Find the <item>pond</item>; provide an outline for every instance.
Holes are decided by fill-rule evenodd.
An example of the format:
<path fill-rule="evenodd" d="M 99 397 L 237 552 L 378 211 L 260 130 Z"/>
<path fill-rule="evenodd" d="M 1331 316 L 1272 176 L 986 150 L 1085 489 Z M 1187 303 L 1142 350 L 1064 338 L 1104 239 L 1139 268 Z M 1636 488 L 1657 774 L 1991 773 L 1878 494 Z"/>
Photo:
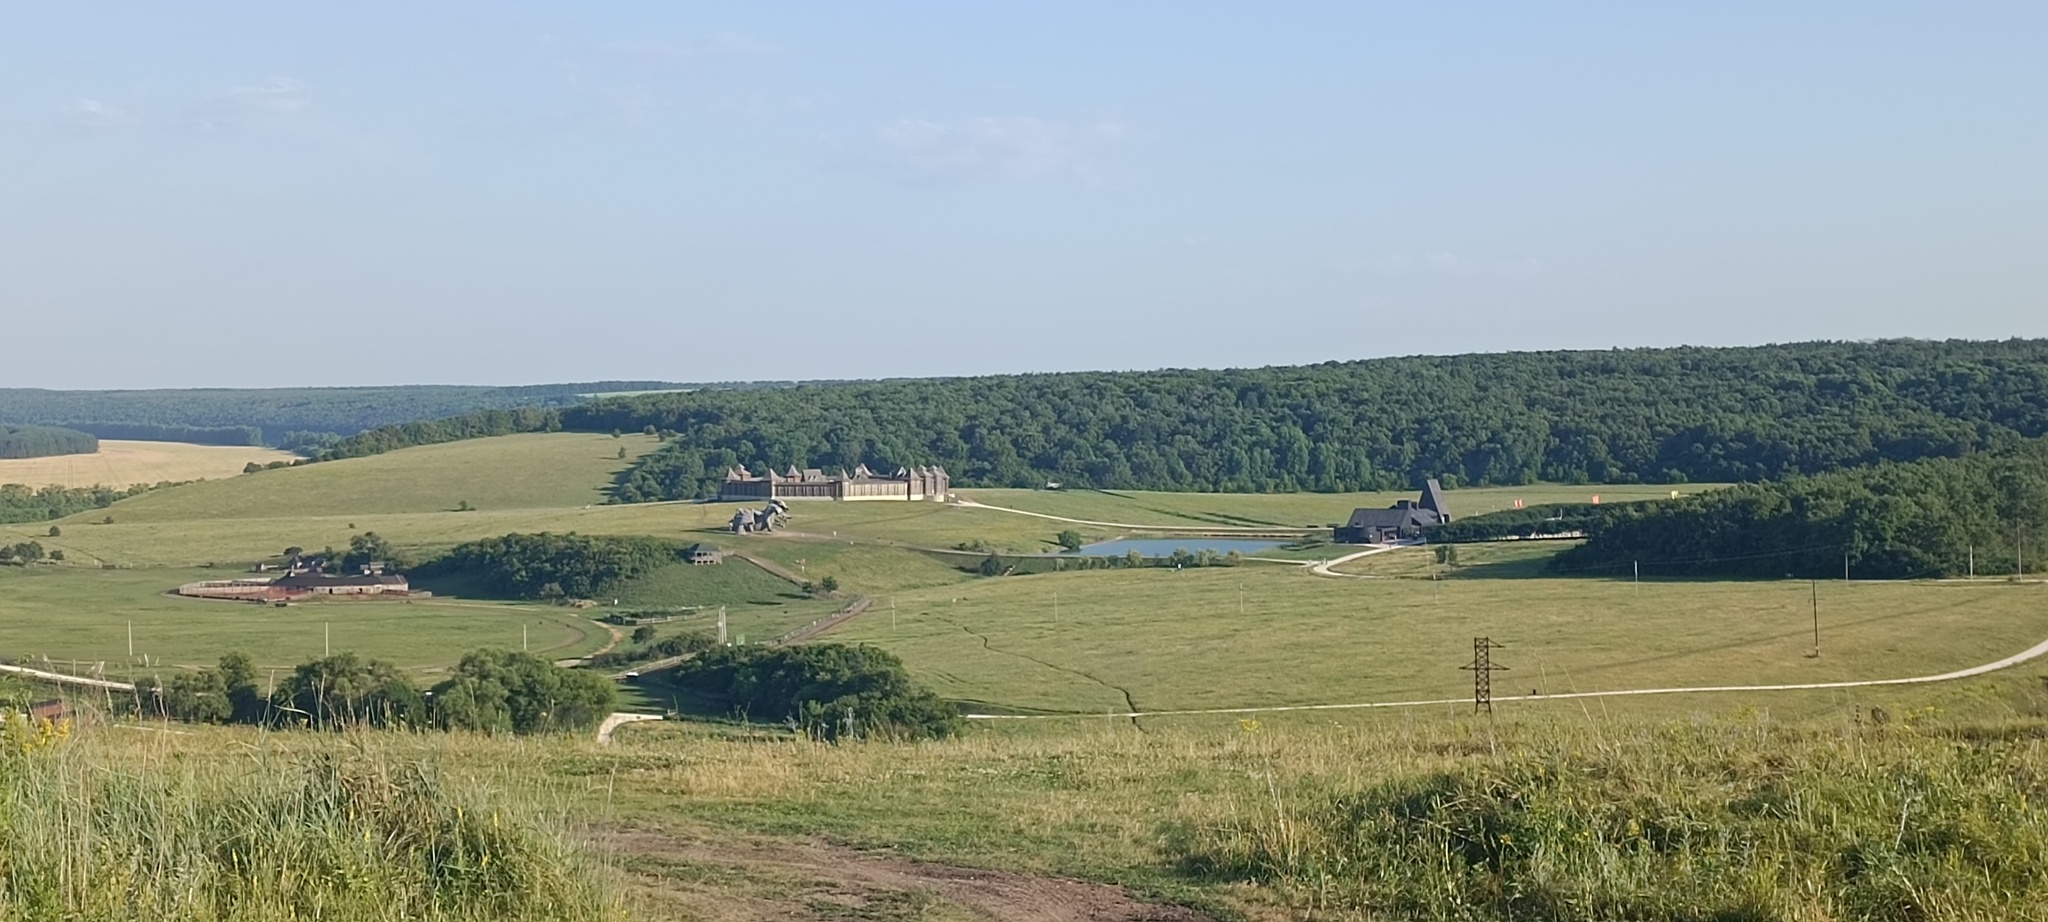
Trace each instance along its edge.
<path fill-rule="evenodd" d="M 1124 556 L 1134 549 L 1147 558 L 1161 558 L 1171 556 L 1175 550 L 1185 550 L 1191 554 L 1208 550 L 1220 555 L 1234 551 L 1247 556 L 1282 546 L 1288 542 L 1271 539 L 1240 539 L 1191 536 L 1182 538 L 1153 538 L 1119 539 L 1083 546 L 1077 553 L 1084 556 Z"/>

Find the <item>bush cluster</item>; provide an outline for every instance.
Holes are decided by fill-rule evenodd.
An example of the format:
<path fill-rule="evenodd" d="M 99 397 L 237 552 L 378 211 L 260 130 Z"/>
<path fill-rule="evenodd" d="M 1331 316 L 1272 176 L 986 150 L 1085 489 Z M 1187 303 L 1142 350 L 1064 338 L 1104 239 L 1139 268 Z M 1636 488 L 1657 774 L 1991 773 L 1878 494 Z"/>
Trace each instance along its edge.
<path fill-rule="evenodd" d="M 958 733 L 965 725 L 957 710 L 910 676 L 898 657 L 875 647 L 826 643 L 777 648 L 743 646 L 714 648 L 676 668 L 673 681 L 679 686 L 725 703 L 733 713 L 747 718 L 778 721 L 818 739 L 867 738 L 937 738 Z"/>
<path fill-rule="evenodd" d="M 135 684 L 144 711 L 180 720 L 213 723 L 245 723 L 284 727 L 406 727 L 522 734 L 592 728 L 617 707 L 616 688 L 600 675 L 558 667 L 545 659 L 521 652 L 478 650 L 465 655 L 449 678 L 423 692 L 395 665 L 344 653 L 302 663 L 267 696 L 260 692 L 249 657 L 236 652 L 223 656 L 216 668 L 177 673 L 165 682 L 148 677 Z"/>
<path fill-rule="evenodd" d="M 679 549 L 672 543 L 653 538 L 543 534 L 512 534 L 458 545 L 443 556 L 414 569 L 415 575 L 428 578 L 462 574 L 480 579 L 492 591 L 523 598 L 592 598 L 621 582 L 678 560 Z"/>

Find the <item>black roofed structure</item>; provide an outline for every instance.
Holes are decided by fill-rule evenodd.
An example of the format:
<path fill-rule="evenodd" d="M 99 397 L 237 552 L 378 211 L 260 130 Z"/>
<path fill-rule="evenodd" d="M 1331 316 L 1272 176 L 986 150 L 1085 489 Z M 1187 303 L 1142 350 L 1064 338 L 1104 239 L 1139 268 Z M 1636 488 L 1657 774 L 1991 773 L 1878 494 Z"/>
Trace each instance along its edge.
<path fill-rule="evenodd" d="M 1451 521 L 1451 516 L 1439 482 L 1435 479 L 1429 479 L 1419 501 L 1401 500 L 1391 507 L 1383 509 L 1360 508 L 1355 510 L 1345 524 L 1334 529 L 1334 539 L 1340 543 L 1365 544 L 1383 544 L 1420 538 L 1425 528 Z"/>

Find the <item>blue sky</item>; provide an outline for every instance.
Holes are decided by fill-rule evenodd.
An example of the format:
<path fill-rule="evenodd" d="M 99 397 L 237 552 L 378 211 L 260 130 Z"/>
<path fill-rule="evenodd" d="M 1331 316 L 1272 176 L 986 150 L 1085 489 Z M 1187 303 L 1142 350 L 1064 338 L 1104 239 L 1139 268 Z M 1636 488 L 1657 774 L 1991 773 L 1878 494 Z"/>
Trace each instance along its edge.
<path fill-rule="evenodd" d="M 2048 7 L 2040 4 L 1117 4 L 198 3 L 11 5 L 0 21 L 0 386 L 102 387 L 874 377 L 1078 369 L 1264 365 L 1417 353 L 1921 336 L 2048 336 Z"/>

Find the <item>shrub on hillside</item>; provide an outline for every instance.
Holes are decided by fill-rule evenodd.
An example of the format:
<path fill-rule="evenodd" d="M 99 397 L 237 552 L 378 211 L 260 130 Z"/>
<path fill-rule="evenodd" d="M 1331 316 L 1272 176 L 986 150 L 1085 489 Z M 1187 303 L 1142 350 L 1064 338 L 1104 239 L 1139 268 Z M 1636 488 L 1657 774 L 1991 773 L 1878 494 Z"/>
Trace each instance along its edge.
<path fill-rule="evenodd" d="M 752 647 L 717 647 L 678 667 L 673 677 L 678 685 L 725 702 L 733 712 L 749 718 L 781 721 L 817 739 L 864 738 L 939 738 L 957 733 L 964 725 L 956 709 L 909 675 L 899 658 L 876 647 L 827 643 L 780 648 Z"/>
<path fill-rule="evenodd" d="M 273 720 L 284 724 L 331 728 L 363 726 L 380 727 L 421 727 L 427 724 L 427 705 L 424 697 L 397 666 L 381 660 L 365 660 L 347 652 L 300 664 L 289 677 L 281 681 L 268 702 Z"/>
<path fill-rule="evenodd" d="M 447 729 L 524 734 L 593 728 L 617 707 L 617 689 L 609 680 L 595 673 L 561 668 L 538 656 L 520 652 L 482 650 L 465 655 L 450 678 L 432 688 L 432 716 L 436 726 Z"/>
<path fill-rule="evenodd" d="M 19 484 L 0 484 L 0 523 L 17 523 L 53 520 L 92 509 L 106 507 L 118 500 L 143 493 L 160 485 L 138 485 L 122 490 L 116 490 L 101 486 L 85 488 L 69 488 L 54 486 L 35 489 Z"/>

